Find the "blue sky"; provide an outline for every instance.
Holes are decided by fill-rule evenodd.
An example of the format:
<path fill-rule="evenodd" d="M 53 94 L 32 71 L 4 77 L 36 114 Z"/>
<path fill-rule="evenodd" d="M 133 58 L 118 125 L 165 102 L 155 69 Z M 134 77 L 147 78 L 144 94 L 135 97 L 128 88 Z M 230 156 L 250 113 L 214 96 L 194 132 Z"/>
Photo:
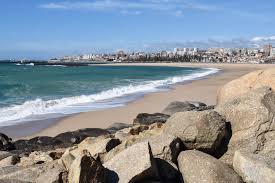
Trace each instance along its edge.
<path fill-rule="evenodd" d="M 145 51 L 152 51 L 164 49 L 171 49 L 174 47 L 220 47 L 259 46 L 266 43 L 275 43 L 275 0 L 269 0 L 262 1 L 256 0 L 135 0 L 38 0 L 10 0 L 0 2 L 0 58 L 46 58 L 68 54 L 111 52 L 121 49 L 128 51 L 136 50 Z"/>

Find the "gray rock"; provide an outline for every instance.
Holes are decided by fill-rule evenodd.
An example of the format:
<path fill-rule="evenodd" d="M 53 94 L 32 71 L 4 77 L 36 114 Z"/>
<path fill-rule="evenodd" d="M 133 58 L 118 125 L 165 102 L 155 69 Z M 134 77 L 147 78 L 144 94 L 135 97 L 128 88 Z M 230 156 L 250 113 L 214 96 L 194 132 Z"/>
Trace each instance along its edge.
<path fill-rule="evenodd" d="M 107 174 L 107 182 L 108 182 L 131 183 L 145 180 L 156 177 L 156 168 L 154 160 L 152 154 L 150 146 L 148 142 L 142 142 L 131 146 L 123 151 L 119 153 L 114 157 L 102 165 L 108 169 Z"/>
<path fill-rule="evenodd" d="M 31 166 L 37 164 L 41 164 L 47 162 L 52 162 L 53 160 L 53 158 L 46 152 L 40 152 L 34 151 L 36 152 L 32 152 L 28 157 L 23 157 L 20 159 L 20 163 L 17 165 L 22 166 Z"/>
<path fill-rule="evenodd" d="M 2 160 L 8 157 L 13 155 L 13 154 L 7 151 L 0 151 L 0 160 Z"/>
<path fill-rule="evenodd" d="M 215 111 L 190 111 L 186 112 L 182 112 L 176 113 L 170 118 L 168 120 L 165 125 L 164 130 L 164 134 L 172 135 L 180 138 L 183 143 L 187 149 L 197 149 L 209 153 L 213 152 L 220 146 L 221 140 L 225 137 L 226 133 L 226 124 L 224 118 Z"/>
<path fill-rule="evenodd" d="M 195 106 L 200 104 L 196 104 L 192 103 L 185 101 L 187 102 L 182 102 L 176 101 L 171 103 L 161 112 L 168 115 L 173 115 L 175 113 L 180 112 L 191 111 L 196 109 L 197 107 Z"/>
<path fill-rule="evenodd" d="M 171 115 L 168 115 L 160 113 L 149 114 L 147 113 L 140 113 L 142 114 L 138 114 L 138 116 L 134 119 L 133 124 L 135 125 L 139 124 L 144 125 L 148 125 L 159 122 L 161 123 L 165 123 L 170 116 Z"/>
<path fill-rule="evenodd" d="M 120 130 L 131 127 L 132 125 L 133 124 L 119 123 L 113 123 L 113 124 L 109 126 L 106 130 L 110 132 L 110 133 L 114 133 Z"/>
<path fill-rule="evenodd" d="M 0 167 L 10 166 L 14 165 L 20 161 L 20 159 L 18 155 L 13 155 L 11 156 L 10 156 L 0 161 Z"/>
<path fill-rule="evenodd" d="M 269 157 L 268 157 L 261 155 L 254 154 L 241 152 L 240 151 L 236 151 L 234 156 L 233 163 L 234 170 L 240 175 L 245 182 L 254 183 L 260 183 L 264 182 L 265 183 L 274 183 L 275 181 L 275 160 Z"/>
<path fill-rule="evenodd" d="M 65 171 L 64 167 L 60 165 L 55 162 L 51 162 L 49 163 L 42 164 L 40 165 L 36 165 L 29 167 L 9 166 L 0 168 L 0 182 L 4 182 L 23 183 L 41 183 L 55 183 L 59 182 L 63 183 L 62 178 L 61 180 L 62 175 Z"/>
<path fill-rule="evenodd" d="M 70 168 L 68 178 L 68 182 L 71 183 L 91 183 L 89 182 L 96 183 L 104 183 L 105 181 L 105 170 L 101 163 L 96 161 L 94 158 L 88 155 L 84 155 L 80 157 L 77 157 L 73 162 Z"/>
<path fill-rule="evenodd" d="M 241 179 L 229 166 L 222 162 L 209 155 L 199 151 L 193 150 L 187 150 L 189 151 L 184 151 L 179 154 L 178 161 L 179 169 L 182 175 L 183 179 L 185 183 L 199 183 L 203 182 L 208 183 L 241 183 L 242 181 Z"/>
<path fill-rule="evenodd" d="M 83 150 L 87 150 L 91 155 L 92 157 L 101 161 L 106 154 L 121 143 L 119 139 L 114 138 L 110 137 L 97 137 L 99 138 L 88 137 L 79 144 L 76 146 L 78 147 L 69 152 L 74 156 L 77 157 L 80 155 L 82 155 Z"/>
<path fill-rule="evenodd" d="M 244 149 L 248 152 L 253 153 L 263 154 L 272 158 L 275 158 L 275 93 L 269 88 L 265 87 L 252 90 L 222 105 L 219 105 L 216 109 L 219 113 L 225 116 L 226 120 L 231 123 L 232 132 L 232 136 L 228 145 L 228 150 L 225 155 L 221 159 L 227 163 L 232 165 L 232 161 L 233 157 L 235 151 Z"/>
<path fill-rule="evenodd" d="M 14 148 L 14 146 L 12 142 L 12 139 L 10 138 L 6 135 L 2 133 L 0 133 L 0 150 L 3 151 L 13 150 Z"/>

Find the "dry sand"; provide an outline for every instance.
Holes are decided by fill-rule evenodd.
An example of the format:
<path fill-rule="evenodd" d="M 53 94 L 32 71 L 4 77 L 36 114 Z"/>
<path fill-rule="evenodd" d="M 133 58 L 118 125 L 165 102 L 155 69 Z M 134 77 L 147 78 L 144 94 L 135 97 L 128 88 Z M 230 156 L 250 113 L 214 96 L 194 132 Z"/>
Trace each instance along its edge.
<path fill-rule="evenodd" d="M 273 67 L 273 65 L 263 65 L 241 64 L 199 64 L 177 63 L 169 63 L 165 64 L 114 64 L 117 65 L 139 65 L 162 66 L 196 67 L 210 68 L 208 67 L 223 69 L 219 74 L 210 76 L 206 78 L 185 84 L 175 85 L 172 90 L 163 92 L 154 93 L 146 95 L 142 98 L 130 103 L 126 106 L 92 112 L 81 113 L 71 117 L 66 118 L 35 134 L 31 135 L 32 136 L 44 135 L 49 136 L 54 136 L 62 132 L 71 131 L 83 128 L 106 128 L 112 124 L 118 122 L 127 123 L 131 123 L 138 113 L 150 113 L 161 112 L 171 101 L 200 101 L 210 105 L 216 104 L 216 94 L 218 89 L 226 83 L 232 80 L 250 72 L 256 70 Z"/>

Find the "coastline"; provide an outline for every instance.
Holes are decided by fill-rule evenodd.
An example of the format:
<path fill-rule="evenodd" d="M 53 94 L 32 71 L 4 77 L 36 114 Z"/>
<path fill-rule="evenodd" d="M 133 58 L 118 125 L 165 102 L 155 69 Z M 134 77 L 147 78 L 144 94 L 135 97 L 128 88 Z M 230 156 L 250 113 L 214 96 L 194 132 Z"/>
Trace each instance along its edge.
<path fill-rule="evenodd" d="M 270 67 L 270 65 L 240 64 L 218 64 L 184 63 L 146 63 L 124 64 L 116 63 L 118 64 L 107 64 L 114 66 L 158 66 L 189 67 L 212 68 L 217 68 L 223 70 L 217 74 L 209 76 L 182 84 L 176 84 L 168 91 L 164 91 L 146 94 L 145 96 L 126 105 L 125 106 L 97 111 L 87 112 L 81 113 L 71 116 L 65 118 L 57 119 L 51 122 L 47 121 L 41 121 L 41 125 L 44 128 L 37 129 L 38 132 L 22 138 L 30 138 L 36 136 L 54 136 L 63 132 L 76 130 L 83 128 L 106 128 L 113 123 L 131 123 L 138 113 L 150 113 L 161 112 L 170 102 L 178 100 L 179 101 L 200 101 L 210 105 L 215 104 L 216 98 L 216 93 L 219 87 L 232 80 L 252 71 Z M 36 127 L 30 123 L 26 123 L 19 126 L 15 126 L 15 130 L 24 129 L 32 129 Z M 6 126 L 6 130 L 10 129 Z"/>

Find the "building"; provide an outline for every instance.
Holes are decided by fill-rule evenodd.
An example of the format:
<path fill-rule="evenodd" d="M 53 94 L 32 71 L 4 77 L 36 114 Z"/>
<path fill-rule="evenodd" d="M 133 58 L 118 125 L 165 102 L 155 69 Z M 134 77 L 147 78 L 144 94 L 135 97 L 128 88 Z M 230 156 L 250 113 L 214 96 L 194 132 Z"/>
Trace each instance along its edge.
<path fill-rule="evenodd" d="M 270 52 L 270 56 L 273 57 L 275 57 L 275 47 L 272 47 Z"/>
<path fill-rule="evenodd" d="M 271 56 L 272 49 L 272 45 L 270 44 L 268 45 L 264 45 L 263 48 L 263 52 L 265 56 Z"/>

